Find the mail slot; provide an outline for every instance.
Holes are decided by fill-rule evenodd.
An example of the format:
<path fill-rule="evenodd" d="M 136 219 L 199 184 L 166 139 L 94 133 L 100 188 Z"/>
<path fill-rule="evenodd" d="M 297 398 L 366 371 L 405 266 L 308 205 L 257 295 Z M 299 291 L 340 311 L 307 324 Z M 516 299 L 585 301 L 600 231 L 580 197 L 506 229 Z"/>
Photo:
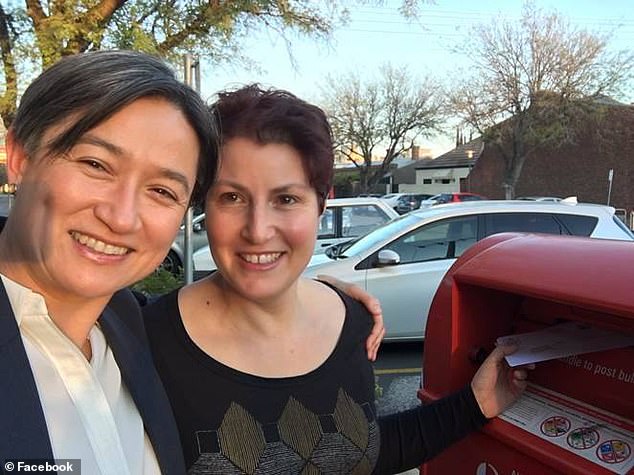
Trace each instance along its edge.
<path fill-rule="evenodd" d="M 567 322 L 634 336 L 634 243 L 581 238 L 507 233 L 489 237 L 474 245 L 457 260 L 443 280 L 432 303 L 426 329 L 422 383 L 418 396 L 423 403 L 438 399 L 467 385 L 477 369 L 479 359 L 493 348 L 498 337 L 542 330 Z M 573 355 L 539 363 L 531 373 L 529 389 L 515 405 L 483 428 L 454 445 L 421 467 L 422 474 L 530 475 L 557 474 L 634 474 L 634 346 Z"/>

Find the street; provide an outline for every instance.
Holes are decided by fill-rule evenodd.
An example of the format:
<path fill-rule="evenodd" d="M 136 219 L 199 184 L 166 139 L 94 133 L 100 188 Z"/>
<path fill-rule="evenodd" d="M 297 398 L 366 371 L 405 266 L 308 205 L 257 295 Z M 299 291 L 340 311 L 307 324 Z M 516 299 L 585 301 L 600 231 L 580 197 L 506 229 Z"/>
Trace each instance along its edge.
<path fill-rule="evenodd" d="M 423 345 L 422 341 L 413 343 L 396 343 L 382 344 L 376 361 L 374 365 L 377 382 L 377 411 L 379 416 L 385 415 L 409 409 L 421 404 L 416 395 L 420 385 L 420 374 L 422 361 Z M 412 469 L 400 475 L 415 475 L 419 473 L 417 469 Z"/>
<path fill-rule="evenodd" d="M 420 404 L 416 394 L 420 386 L 420 375 L 422 360 L 423 346 L 422 342 L 406 343 L 396 343 L 382 344 L 377 360 L 374 365 L 377 382 L 377 410 L 379 415 L 384 415 L 405 410 Z"/>

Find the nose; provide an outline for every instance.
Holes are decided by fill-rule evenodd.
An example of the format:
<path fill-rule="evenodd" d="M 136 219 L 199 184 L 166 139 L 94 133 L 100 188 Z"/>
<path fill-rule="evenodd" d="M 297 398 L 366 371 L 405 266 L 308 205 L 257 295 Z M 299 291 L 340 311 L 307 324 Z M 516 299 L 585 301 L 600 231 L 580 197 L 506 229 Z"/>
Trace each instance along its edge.
<path fill-rule="evenodd" d="M 100 202 L 96 205 L 94 211 L 97 218 L 108 226 L 111 231 L 120 234 L 125 234 L 133 232 L 139 229 L 141 225 L 141 220 L 139 206 L 139 198 L 136 188 L 131 184 L 123 184 L 114 189 L 110 189 Z"/>
<path fill-rule="evenodd" d="M 274 211 L 265 203 L 254 203 L 249 206 L 245 216 L 246 221 L 243 226 L 241 233 L 242 237 L 252 243 L 257 244 L 266 242 L 272 238 L 275 232 Z"/>

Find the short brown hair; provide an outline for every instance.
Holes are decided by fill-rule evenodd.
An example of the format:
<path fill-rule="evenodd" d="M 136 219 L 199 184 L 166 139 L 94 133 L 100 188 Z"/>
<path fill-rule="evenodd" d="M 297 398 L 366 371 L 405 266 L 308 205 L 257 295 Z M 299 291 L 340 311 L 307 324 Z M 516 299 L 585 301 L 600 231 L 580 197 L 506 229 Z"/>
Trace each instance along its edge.
<path fill-rule="evenodd" d="M 232 138 L 246 138 L 263 145 L 273 143 L 287 144 L 293 147 L 300 155 L 310 184 L 316 191 L 320 208 L 322 210 L 332 183 L 334 158 L 331 128 L 324 112 L 318 107 L 307 102 L 284 90 L 273 89 L 265 90 L 257 84 L 251 84 L 236 90 L 219 92 L 217 101 L 211 106 L 216 119 L 222 145 Z"/>

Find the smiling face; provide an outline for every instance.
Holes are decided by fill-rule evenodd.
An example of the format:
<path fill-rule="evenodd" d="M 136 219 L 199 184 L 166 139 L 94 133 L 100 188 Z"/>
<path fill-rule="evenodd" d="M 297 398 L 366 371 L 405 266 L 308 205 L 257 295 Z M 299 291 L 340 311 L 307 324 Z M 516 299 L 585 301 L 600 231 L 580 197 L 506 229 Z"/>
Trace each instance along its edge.
<path fill-rule="evenodd" d="M 66 154 L 47 156 L 45 146 L 65 128 L 64 123 L 46 130 L 38 153 L 28 158 L 23 148 L 9 138 L 8 145 L 8 170 L 10 180 L 19 184 L 19 190 L 2 237 L 1 272 L 47 297 L 59 299 L 74 299 L 109 298 L 115 291 L 139 280 L 151 272 L 163 259 L 179 227 L 194 184 L 199 151 L 197 136 L 179 109 L 168 101 L 158 98 L 144 98 L 135 101 L 86 133 Z"/>
<path fill-rule="evenodd" d="M 261 145 L 249 139 L 233 137 L 222 147 L 219 172 L 216 181 L 207 194 L 206 210 L 208 235 L 214 259 L 223 278 L 236 293 L 251 300 L 268 300 L 281 295 L 293 285 L 305 268 L 314 250 L 319 214 L 317 194 L 310 185 L 298 152 L 290 145 L 274 143 Z"/>

